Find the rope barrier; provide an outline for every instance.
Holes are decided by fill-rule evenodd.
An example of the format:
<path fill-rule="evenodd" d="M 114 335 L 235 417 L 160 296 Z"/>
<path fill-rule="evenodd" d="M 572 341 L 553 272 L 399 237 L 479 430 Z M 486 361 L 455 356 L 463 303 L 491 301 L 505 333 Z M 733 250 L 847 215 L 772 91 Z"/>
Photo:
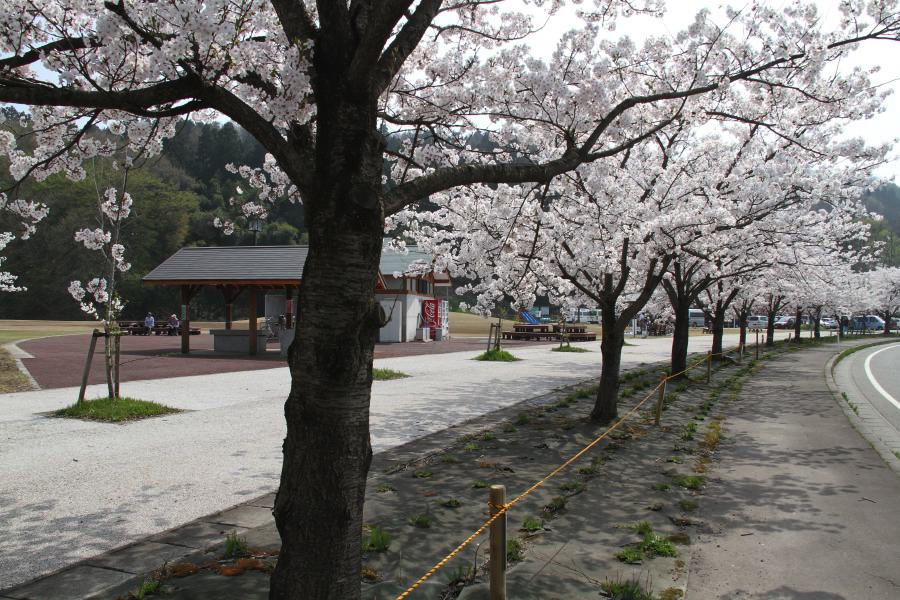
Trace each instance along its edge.
<path fill-rule="evenodd" d="M 403 600 L 438 571 L 475 539 L 500 517 L 506 514 L 510 509 L 563 470 L 573 463 L 603 440 L 633 414 L 657 392 L 662 383 L 661 381 L 648 395 L 599 436 L 562 464 L 518 496 L 502 506 L 492 505 L 498 512 L 493 515 L 486 521 L 467 538 L 437 563 L 427 572 L 402 593 L 395 600 Z"/>
<path fill-rule="evenodd" d="M 464 549 L 469 544 L 488 529 L 497 519 L 504 515 L 513 507 L 543 485 L 549 480 L 564 470 L 592 449 L 621 425 L 652 397 L 671 379 L 675 378 L 708 361 L 713 357 L 727 354 L 723 351 L 715 354 L 708 353 L 706 357 L 690 365 L 680 372 L 672 375 L 668 375 L 663 379 L 638 403 L 599 436 L 547 475 L 507 503 L 502 505 L 497 505 L 489 502 L 489 507 L 497 511 L 468 537 L 398 596 L 395 600 L 404 600 L 423 583 L 431 577 Z"/>

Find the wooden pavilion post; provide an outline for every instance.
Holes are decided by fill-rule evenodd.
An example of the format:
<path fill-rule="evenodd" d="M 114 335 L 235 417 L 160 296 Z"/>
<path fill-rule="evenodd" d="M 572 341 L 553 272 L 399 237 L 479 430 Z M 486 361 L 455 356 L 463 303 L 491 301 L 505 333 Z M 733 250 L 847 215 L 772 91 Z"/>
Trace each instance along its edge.
<path fill-rule="evenodd" d="M 182 314 L 181 325 L 181 354 L 189 354 L 190 350 L 190 301 L 199 290 L 201 286 L 189 285 L 181 285 Z"/>
<path fill-rule="evenodd" d="M 258 350 L 257 345 L 257 288 L 249 288 L 249 307 L 249 355 L 256 355 Z"/>
<path fill-rule="evenodd" d="M 233 321 L 233 304 L 244 288 L 239 286 L 229 285 L 221 285 L 223 286 L 218 286 L 224 297 L 225 303 L 225 329 L 228 330 L 232 329 Z"/>
<path fill-rule="evenodd" d="M 294 286 L 289 285 L 285 286 L 286 305 L 284 327 L 290 330 L 293 326 L 293 313 L 294 309 L 293 305 L 294 291 Z"/>

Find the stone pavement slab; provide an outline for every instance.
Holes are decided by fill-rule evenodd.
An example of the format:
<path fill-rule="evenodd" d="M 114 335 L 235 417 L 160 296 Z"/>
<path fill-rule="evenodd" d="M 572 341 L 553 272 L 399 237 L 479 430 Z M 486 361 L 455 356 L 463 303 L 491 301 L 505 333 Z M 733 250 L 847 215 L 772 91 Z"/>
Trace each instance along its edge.
<path fill-rule="evenodd" d="M 709 527 L 693 547 L 694 558 L 688 584 L 688 597 L 706 600 L 895 600 L 900 597 L 900 479 L 848 422 L 826 383 L 824 368 L 834 349 L 829 346 L 784 356 L 766 365 L 758 383 L 746 386 L 728 414 L 718 462 L 712 472 L 703 511 Z"/>
<path fill-rule="evenodd" d="M 133 574 L 119 571 L 85 565 L 78 565 L 57 574 L 53 577 L 39 580 L 5 592 L 9 597 L 18 600 L 71 600 L 75 598 L 89 600 L 97 598 L 105 598 L 109 589 L 117 584 L 125 583 L 133 578 Z"/>

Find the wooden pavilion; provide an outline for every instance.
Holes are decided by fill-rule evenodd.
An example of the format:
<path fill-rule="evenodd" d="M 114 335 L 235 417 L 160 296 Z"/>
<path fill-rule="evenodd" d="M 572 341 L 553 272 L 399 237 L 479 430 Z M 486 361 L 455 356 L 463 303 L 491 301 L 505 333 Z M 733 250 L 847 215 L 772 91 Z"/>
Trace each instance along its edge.
<path fill-rule="evenodd" d="M 215 287 L 222 292 L 225 304 L 225 329 L 231 330 L 233 318 L 233 304 L 243 291 L 284 290 L 287 298 L 293 298 L 300 284 L 304 265 L 308 251 L 307 246 L 233 246 L 229 247 L 186 247 L 179 250 L 142 279 L 145 285 L 179 286 L 181 291 L 181 352 L 187 354 L 190 350 L 190 302 L 205 285 Z M 255 293 L 251 293 L 249 299 L 249 354 L 257 355 L 257 305 Z M 294 316 L 292 302 L 288 302 L 285 315 L 285 326 L 291 329 Z"/>

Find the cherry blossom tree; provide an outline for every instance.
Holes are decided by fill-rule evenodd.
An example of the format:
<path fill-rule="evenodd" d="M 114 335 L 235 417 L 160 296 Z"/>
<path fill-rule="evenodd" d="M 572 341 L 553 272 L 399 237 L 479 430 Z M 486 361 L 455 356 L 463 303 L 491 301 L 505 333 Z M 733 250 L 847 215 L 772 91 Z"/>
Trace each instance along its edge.
<path fill-rule="evenodd" d="M 877 95 L 860 71 L 834 86 L 832 66 L 855 44 L 870 39 L 896 39 L 899 29 L 896 1 L 841 2 L 842 20 L 836 32 L 821 32 L 815 7 L 801 3 L 782 12 L 756 5 L 728 13 L 728 28 L 702 12 L 690 29 L 674 38 L 659 37 L 638 45 L 626 38 L 612 42 L 597 33 L 637 2 L 601 0 L 582 8 L 583 29 L 564 36 L 551 58 L 537 59 L 521 40 L 562 3 L 536 0 L 531 7 L 493 0 L 383 0 L 273 0 L 150 2 L 63 0 L 9 0 L 0 11 L 0 102 L 30 105 L 37 132 L 30 146 L 6 139 L 2 145 L 16 179 L 60 172 L 74 178 L 84 177 L 81 162 L 105 151 L 86 134 L 95 126 L 113 127 L 152 154 L 173 131 L 176 117 L 231 118 L 256 138 L 271 156 L 260 175 L 271 195 L 302 198 L 311 242 L 300 295 L 297 338 L 289 357 L 293 385 L 285 407 L 287 425 L 282 476 L 274 510 L 283 548 L 271 584 L 271 597 L 359 598 L 360 536 L 365 481 L 371 459 L 368 422 L 373 348 L 380 321 L 374 294 L 385 217 L 442 191 L 473 184 L 547 183 L 585 163 L 621 155 L 681 118 L 704 120 L 712 111 L 753 118 L 802 94 L 827 103 L 852 94 L 862 109 Z M 382 125 L 390 132 L 414 134 L 398 151 L 388 150 Z M 496 150 L 471 147 L 469 141 L 476 132 L 497 142 Z M 390 180 L 383 175 L 385 159 L 392 164 Z"/>

